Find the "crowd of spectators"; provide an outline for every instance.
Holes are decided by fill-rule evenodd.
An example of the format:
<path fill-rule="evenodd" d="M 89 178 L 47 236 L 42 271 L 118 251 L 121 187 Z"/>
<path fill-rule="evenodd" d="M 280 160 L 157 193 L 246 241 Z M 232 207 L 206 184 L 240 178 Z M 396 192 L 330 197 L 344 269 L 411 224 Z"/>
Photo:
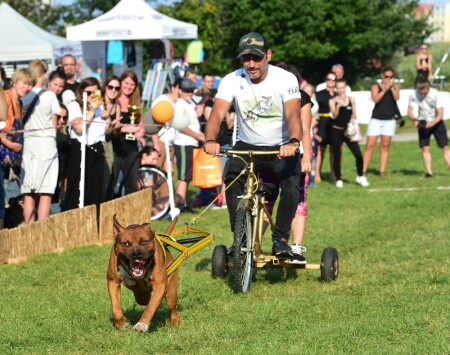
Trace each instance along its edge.
<path fill-rule="evenodd" d="M 175 204 L 181 212 L 190 212 L 194 209 L 209 205 L 218 196 L 212 208 L 226 207 L 224 187 L 199 189 L 194 198 L 188 197 L 188 186 L 192 179 L 192 163 L 193 149 L 204 146 L 205 128 L 215 102 L 214 75 L 207 73 L 203 75 L 199 86 L 196 71 L 189 68 L 171 86 L 171 90 L 155 100 L 152 104 L 165 100 L 189 114 L 189 126 L 182 130 L 169 128 L 147 137 L 145 133 L 139 80 L 135 72 L 126 69 L 121 76 L 101 77 L 101 70 L 91 77 L 76 81 L 77 59 L 69 54 L 61 58 L 60 66 L 49 74 L 46 64 L 39 60 L 32 61 L 28 67 L 16 70 L 7 88 L 3 70 L 0 91 L 0 228 L 3 228 L 7 206 L 20 205 L 23 209 L 23 222 L 28 223 L 46 218 L 54 211 L 65 211 L 80 207 L 80 188 L 81 172 L 85 175 L 82 200 L 84 205 L 97 204 L 139 190 L 138 175 L 143 149 L 151 148 L 153 164 L 164 170 L 177 168 L 177 180 L 175 184 Z M 323 83 L 315 87 L 302 78 L 296 69 L 285 67 L 281 62 L 281 67 L 296 74 L 301 89 L 310 98 L 308 108 L 311 113 L 311 152 L 312 168 L 306 185 L 315 185 L 322 182 L 322 170 L 327 147 L 329 146 L 330 179 L 339 189 L 344 186 L 341 168 L 343 142 L 349 147 L 356 160 L 356 183 L 364 187 L 369 186 L 367 174 L 373 152 L 379 138 L 380 142 L 379 175 L 386 175 L 391 140 L 395 133 L 400 91 L 393 68 L 387 66 L 381 70 L 381 81 L 372 85 L 371 97 L 375 105 L 368 127 L 364 154 L 359 149 L 360 136 L 355 136 L 351 126 L 357 126 L 355 108 L 357 104 L 345 79 L 344 67 L 336 63 L 327 74 Z M 430 87 L 431 58 L 424 44 L 417 58 L 417 89 L 409 104 L 408 116 L 417 128 L 427 177 L 432 177 L 429 137 L 434 134 L 443 152 L 446 163 L 450 166 L 450 157 L 445 126 L 442 120 L 442 102 Z M 236 135 L 235 111 L 233 104 L 222 121 L 217 139 L 222 148 L 230 148 Z M 169 144 L 171 166 L 166 165 L 164 144 Z M 86 153 L 84 171 L 80 169 L 84 136 Z M 87 95 L 86 116 L 83 122 L 83 94 Z M 222 170 L 227 162 L 223 157 Z"/>

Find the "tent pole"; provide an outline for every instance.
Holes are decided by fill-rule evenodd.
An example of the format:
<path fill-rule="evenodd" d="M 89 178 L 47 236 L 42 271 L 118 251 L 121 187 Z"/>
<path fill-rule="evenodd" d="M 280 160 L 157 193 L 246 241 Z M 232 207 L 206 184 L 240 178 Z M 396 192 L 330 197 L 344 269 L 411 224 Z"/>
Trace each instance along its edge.
<path fill-rule="evenodd" d="M 168 180 L 169 192 L 170 201 L 169 199 L 170 207 L 170 216 L 173 220 L 180 214 L 180 210 L 175 206 L 175 202 L 172 171 L 171 167 L 170 152 L 169 143 L 168 139 L 165 139 L 164 141 L 166 156 L 167 176 Z M 169 127 L 168 123 L 166 123 L 163 129 L 165 129 L 165 134 L 169 133 L 168 132 Z"/>

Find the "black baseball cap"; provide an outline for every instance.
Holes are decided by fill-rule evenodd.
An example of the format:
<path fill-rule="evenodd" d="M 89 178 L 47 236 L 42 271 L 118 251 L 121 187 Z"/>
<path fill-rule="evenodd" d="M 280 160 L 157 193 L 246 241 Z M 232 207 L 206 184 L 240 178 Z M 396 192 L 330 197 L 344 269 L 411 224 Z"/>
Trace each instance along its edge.
<path fill-rule="evenodd" d="M 190 80 L 188 79 L 184 79 L 181 81 L 180 88 L 181 90 L 185 92 L 194 92 L 194 91 L 196 88 L 195 84 Z"/>

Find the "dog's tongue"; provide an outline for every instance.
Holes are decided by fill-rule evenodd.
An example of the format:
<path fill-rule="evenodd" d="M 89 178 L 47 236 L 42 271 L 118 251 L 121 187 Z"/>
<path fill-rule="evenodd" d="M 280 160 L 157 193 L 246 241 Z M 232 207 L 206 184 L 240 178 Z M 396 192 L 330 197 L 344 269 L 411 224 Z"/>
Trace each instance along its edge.
<path fill-rule="evenodd" d="M 136 277 L 142 276 L 143 272 L 144 274 L 145 261 L 143 260 L 135 260 L 130 264 L 132 271 L 133 275 Z"/>

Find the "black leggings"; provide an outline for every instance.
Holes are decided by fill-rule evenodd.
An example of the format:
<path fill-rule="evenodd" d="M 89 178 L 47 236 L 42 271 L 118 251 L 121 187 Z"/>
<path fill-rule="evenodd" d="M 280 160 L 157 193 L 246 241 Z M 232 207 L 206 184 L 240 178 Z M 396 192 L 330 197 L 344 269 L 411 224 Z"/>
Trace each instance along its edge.
<path fill-rule="evenodd" d="M 363 176 L 363 158 L 358 143 L 350 141 L 344 134 L 344 129 L 338 129 L 333 127 L 331 131 L 331 145 L 333 153 L 333 160 L 334 158 L 333 167 L 336 180 L 341 180 L 341 148 L 344 141 L 352 153 L 356 160 L 356 165 L 358 176 Z"/>

